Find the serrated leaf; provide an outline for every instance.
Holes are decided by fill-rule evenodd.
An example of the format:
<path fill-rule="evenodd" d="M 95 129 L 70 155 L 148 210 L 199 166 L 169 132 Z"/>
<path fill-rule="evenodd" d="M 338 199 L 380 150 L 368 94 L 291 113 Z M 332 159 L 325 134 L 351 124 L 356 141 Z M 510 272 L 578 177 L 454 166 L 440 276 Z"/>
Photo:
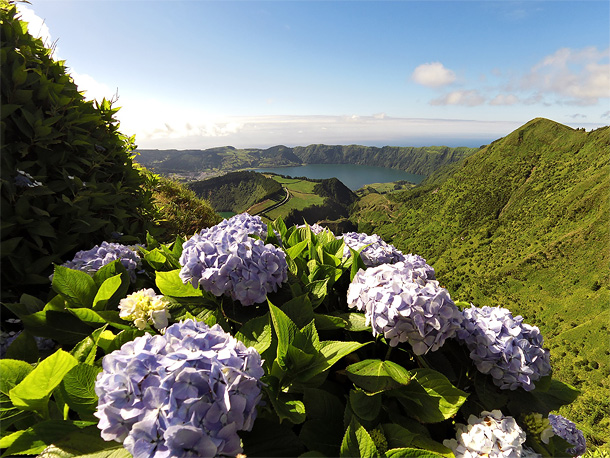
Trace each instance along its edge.
<path fill-rule="evenodd" d="M 144 260 L 152 267 L 156 270 L 162 269 L 167 259 L 163 252 L 156 248 L 151 251 L 147 252 L 144 256 Z"/>
<path fill-rule="evenodd" d="M 69 306 L 82 307 L 92 307 L 93 299 L 97 290 L 95 283 L 91 276 L 81 271 L 73 270 L 63 266 L 59 265 L 55 267 L 52 283 L 53 290 L 62 295 L 67 301 Z"/>
<path fill-rule="evenodd" d="M 273 326 L 278 337 L 278 341 L 277 358 L 281 365 L 288 352 L 288 347 L 293 341 L 295 336 L 298 332 L 298 329 L 294 322 L 281 310 L 269 302 L 270 315 L 272 320 Z"/>
<path fill-rule="evenodd" d="M 369 434 L 363 426 L 359 424 L 355 417 L 353 417 L 347 429 L 342 442 L 340 452 L 340 458 L 349 457 L 372 458 L 379 456 L 379 454 L 375 445 Z"/>
<path fill-rule="evenodd" d="M 2 456 L 25 455 L 36 455 L 44 451 L 47 446 L 78 430 L 83 427 L 87 423 L 62 420 L 48 420 L 36 424 L 25 430 L 19 431 L 1 439 L 0 442 L 0 448 L 7 448 Z"/>
<path fill-rule="evenodd" d="M 48 401 L 52 393 L 62 380 L 65 375 L 78 363 L 76 359 L 68 353 L 60 349 L 38 364 L 20 383 L 10 390 L 9 395 L 11 400 L 15 406 L 25 410 L 33 410 L 39 412 L 44 416 L 47 415 L 47 407 Z"/>
<path fill-rule="evenodd" d="M 421 368 L 412 370 L 413 380 L 409 385 L 393 391 L 389 394 L 397 397 L 409 415 L 424 423 L 433 423 L 443 421 L 455 415 L 467 398 L 468 394 L 457 388 L 442 374 L 431 369 Z"/>
<path fill-rule="evenodd" d="M 115 294 L 121 289 L 127 292 L 128 284 L 124 285 L 120 273 L 105 280 L 104 281 L 99 288 L 93 300 L 93 310 L 106 310 L 108 303 Z"/>
<path fill-rule="evenodd" d="M 308 242 L 307 240 L 303 240 L 298 243 L 285 250 L 286 254 L 291 258 L 293 259 L 298 257 L 307 247 Z"/>
<path fill-rule="evenodd" d="M 355 385 L 372 394 L 393 390 L 408 385 L 411 381 L 412 376 L 410 372 L 399 365 L 390 361 L 383 361 L 375 359 L 368 359 L 352 364 L 346 368 L 347 376 Z"/>
<path fill-rule="evenodd" d="M 79 414 L 87 413 L 92 414 L 96 411 L 98 398 L 95 392 L 95 384 L 97 375 L 102 369 L 90 365 L 81 363 L 71 369 L 65 376 L 60 385 L 63 397 L 68 406 Z"/>
<path fill-rule="evenodd" d="M 155 282 L 160 291 L 164 295 L 174 297 L 199 297 L 203 295 L 201 290 L 193 287 L 190 283 L 183 283 L 179 275 L 181 269 L 177 269 L 165 272 L 161 271 L 156 272 Z"/>
<path fill-rule="evenodd" d="M 385 453 L 386 458 L 401 458 L 405 457 L 424 458 L 443 458 L 443 456 L 427 450 L 423 450 L 414 448 L 398 448 L 389 450 Z"/>
<path fill-rule="evenodd" d="M 252 319 L 245 323 L 240 330 L 236 333 L 235 337 L 242 342 L 248 347 L 254 347 L 260 355 L 271 346 L 272 337 L 271 326 L 269 322 L 269 315 L 268 313 L 262 316 Z"/>

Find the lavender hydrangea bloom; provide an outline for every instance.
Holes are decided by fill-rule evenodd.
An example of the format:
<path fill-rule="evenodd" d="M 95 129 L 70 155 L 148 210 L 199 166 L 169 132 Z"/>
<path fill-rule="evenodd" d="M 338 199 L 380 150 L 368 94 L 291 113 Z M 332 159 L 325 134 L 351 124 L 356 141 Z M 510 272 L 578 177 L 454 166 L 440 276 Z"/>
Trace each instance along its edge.
<path fill-rule="evenodd" d="M 452 450 L 457 458 L 473 458 L 478 457 L 501 458 L 521 458 L 523 450 L 522 444 L 526 441 L 526 434 L 519 426 L 513 417 L 505 416 L 498 410 L 489 411 L 481 412 L 481 417 L 477 418 L 474 414 L 468 418 L 468 425 L 457 424 L 457 439 L 444 440 L 443 444 Z"/>
<path fill-rule="evenodd" d="M 257 414 L 256 407 L 261 397 L 261 378 L 264 373 L 260 356 L 253 348 L 247 348 L 217 325 L 210 327 L 201 322 L 187 320 L 168 327 L 164 335 L 145 335 L 125 344 L 121 348 L 104 357 L 103 368 L 96 381 L 95 390 L 99 398 L 97 415 L 102 438 L 119 442 L 136 458 L 155 457 L 217 456 L 222 455 L 234 456 L 242 451 L 238 431 L 251 429 Z"/>
<path fill-rule="evenodd" d="M 223 220 L 222 222 L 208 229 L 204 229 L 201 233 L 206 232 L 223 232 L 228 234 L 245 233 L 248 235 L 255 235 L 264 240 L 266 239 L 268 232 L 267 226 L 259 216 L 252 216 L 247 213 L 241 213 L 243 214 L 238 214 L 228 219 Z"/>
<path fill-rule="evenodd" d="M 265 244 L 260 240 L 249 237 L 250 230 L 255 227 L 250 219 L 243 219 L 244 226 L 229 224 L 215 226 L 191 237 L 183 246 L 183 252 L 180 259 L 181 268 L 180 277 L 184 283 L 190 282 L 195 287 L 199 286 L 217 296 L 225 294 L 241 302 L 244 306 L 264 302 L 268 293 L 277 290 L 278 286 L 287 280 L 287 264 L 284 251 L 270 244 Z"/>
<path fill-rule="evenodd" d="M 136 282 L 136 272 L 141 266 L 141 259 L 135 250 L 131 247 L 117 243 L 102 242 L 99 246 L 97 245 L 91 249 L 77 252 L 73 260 L 65 262 L 63 266 L 76 270 L 80 270 L 92 275 L 102 267 L 118 259 L 127 270 L 130 276 L 132 282 Z"/>
<path fill-rule="evenodd" d="M 574 423 L 560 415 L 549 414 L 548 418 L 555 434 L 574 446 L 574 447 L 565 450 L 566 452 L 573 456 L 578 456 L 584 454 L 586 451 L 586 441 L 583 432 L 576 428 Z"/>
<path fill-rule="evenodd" d="M 387 243 L 379 236 L 375 234 L 369 236 L 364 233 L 349 232 L 338 238 L 345 240 L 344 241 L 346 245 L 344 251 L 344 257 L 348 257 L 350 253 L 349 247 L 357 251 L 361 248 L 367 246 L 360 253 L 364 263 L 368 267 L 377 266 L 383 264 L 392 264 L 406 260 L 403 253 L 391 245 Z"/>
<path fill-rule="evenodd" d="M 479 308 L 473 307 L 463 310 L 464 320 L 462 328 L 457 333 L 458 340 L 462 341 L 469 349 L 471 358 L 480 372 L 492 375 L 494 383 L 502 389 L 514 390 L 520 387 L 528 391 L 535 389 L 535 381 L 549 374 L 551 369 L 549 351 L 543 348 L 543 339 L 537 327 L 524 323 L 521 316 L 513 317 L 510 311 L 504 308 L 496 307 L 486 307 Z"/>
<path fill-rule="evenodd" d="M 373 335 L 383 334 L 391 346 L 396 346 L 400 342 L 408 341 L 412 346 L 415 354 L 420 355 L 436 350 L 442 346 L 447 338 L 451 338 L 461 326 L 462 315 L 451 299 L 448 292 L 434 279 L 433 273 L 420 256 L 408 256 L 405 261 L 394 264 L 386 264 L 359 271 L 348 288 L 348 305 L 366 313 L 366 323 L 372 325 Z"/>

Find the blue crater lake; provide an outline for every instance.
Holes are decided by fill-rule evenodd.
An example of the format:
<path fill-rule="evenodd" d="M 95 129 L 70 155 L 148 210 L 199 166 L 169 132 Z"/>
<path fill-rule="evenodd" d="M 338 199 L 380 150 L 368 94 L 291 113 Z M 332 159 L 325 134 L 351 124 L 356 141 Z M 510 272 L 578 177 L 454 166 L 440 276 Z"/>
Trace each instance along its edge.
<path fill-rule="evenodd" d="M 260 168 L 254 170 L 257 172 L 269 172 L 296 177 L 306 177 L 312 179 L 323 179 L 335 177 L 352 190 L 356 190 L 368 184 L 377 183 L 384 183 L 405 180 L 413 183 L 418 184 L 426 177 L 422 175 L 411 174 L 401 170 L 387 168 L 362 165 L 348 164 L 308 164 L 302 166 L 280 167 Z"/>

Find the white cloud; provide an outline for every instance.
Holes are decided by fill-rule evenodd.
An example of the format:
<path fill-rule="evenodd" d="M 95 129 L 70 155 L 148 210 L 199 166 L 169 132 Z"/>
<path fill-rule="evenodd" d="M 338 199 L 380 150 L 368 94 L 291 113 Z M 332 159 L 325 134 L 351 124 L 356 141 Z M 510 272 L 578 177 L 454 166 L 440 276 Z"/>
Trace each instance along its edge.
<path fill-rule="evenodd" d="M 44 20 L 37 15 L 34 11 L 22 3 L 18 3 L 17 6 L 20 18 L 24 21 L 28 23 L 28 32 L 33 36 L 41 39 L 47 48 L 51 48 L 53 45 L 53 41 L 49 29 Z M 55 50 L 55 54 L 57 54 L 57 50 Z"/>
<path fill-rule="evenodd" d="M 90 100 L 96 100 L 100 102 L 105 98 L 110 101 L 118 95 L 118 88 L 112 89 L 107 85 L 96 80 L 88 74 L 81 74 L 71 69 L 70 73 L 80 92 L 84 92 L 85 99 Z"/>
<path fill-rule="evenodd" d="M 422 146 L 426 145 L 477 146 L 489 142 L 507 134 L 521 125 L 521 122 L 496 122 L 382 117 L 378 116 L 355 116 L 351 115 L 335 116 L 316 115 L 306 116 L 265 116 L 206 118 L 206 114 L 165 112 L 160 106 L 156 113 L 143 114 L 141 120 L 138 113 L 127 110 L 127 105 L 118 114 L 121 124 L 121 131 L 128 135 L 136 134 L 136 141 L 140 148 L 179 149 L 195 148 L 200 149 L 228 145 L 240 148 L 254 147 L 265 148 L 280 144 L 291 146 L 315 144 L 348 144 Z M 145 123 L 134 124 L 136 119 Z"/>
<path fill-rule="evenodd" d="M 430 105 L 450 105 L 475 106 L 484 104 L 486 100 L 477 90 L 457 90 L 436 99 L 430 101 Z"/>
<path fill-rule="evenodd" d="M 438 62 L 433 62 L 431 63 L 426 63 L 419 66 L 414 70 L 411 76 L 412 80 L 419 84 L 430 87 L 438 87 L 447 85 L 452 83 L 455 81 L 456 77 L 454 72 L 444 67 L 442 63 Z"/>
<path fill-rule="evenodd" d="M 562 97 L 561 103 L 576 105 L 592 105 L 597 104 L 600 98 L 610 98 L 610 48 L 599 50 L 595 47 L 588 47 L 578 50 L 567 48 L 561 48 L 551 55 L 547 56 L 535 65 L 531 69 L 522 79 L 520 85 L 522 89 L 529 90 L 533 89 L 543 92 L 552 93 Z"/>
<path fill-rule="evenodd" d="M 513 105 L 519 102 L 519 98 L 516 96 L 512 94 L 504 95 L 506 94 L 499 94 L 488 103 L 491 105 Z"/>

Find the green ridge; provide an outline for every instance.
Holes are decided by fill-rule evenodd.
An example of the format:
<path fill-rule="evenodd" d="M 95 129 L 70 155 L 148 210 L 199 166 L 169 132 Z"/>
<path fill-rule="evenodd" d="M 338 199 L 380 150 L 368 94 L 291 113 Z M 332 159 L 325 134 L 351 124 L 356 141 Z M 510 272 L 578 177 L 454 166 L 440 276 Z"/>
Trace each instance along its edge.
<path fill-rule="evenodd" d="M 494 142 L 463 161 L 441 170 L 414 189 L 386 196 L 372 195 L 361 199 L 351 217 L 361 231 L 379 234 L 403 251 L 421 254 L 435 267 L 439 281 L 447 288 L 455 299 L 469 301 L 479 305 L 501 306 L 524 316 L 526 322 L 539 326 L 551 351 L 552 363 L 558 378 L 581 389 L 584 394 L 562 413 L 582 426 L 596 444 L 607 442 L 610 429 L 608 325 L 610 321 L 609 244 L 609 192 L 610 126 L 590 132 L 573 129 L 546 119 L 536 118 L 505 137 Z"/>

